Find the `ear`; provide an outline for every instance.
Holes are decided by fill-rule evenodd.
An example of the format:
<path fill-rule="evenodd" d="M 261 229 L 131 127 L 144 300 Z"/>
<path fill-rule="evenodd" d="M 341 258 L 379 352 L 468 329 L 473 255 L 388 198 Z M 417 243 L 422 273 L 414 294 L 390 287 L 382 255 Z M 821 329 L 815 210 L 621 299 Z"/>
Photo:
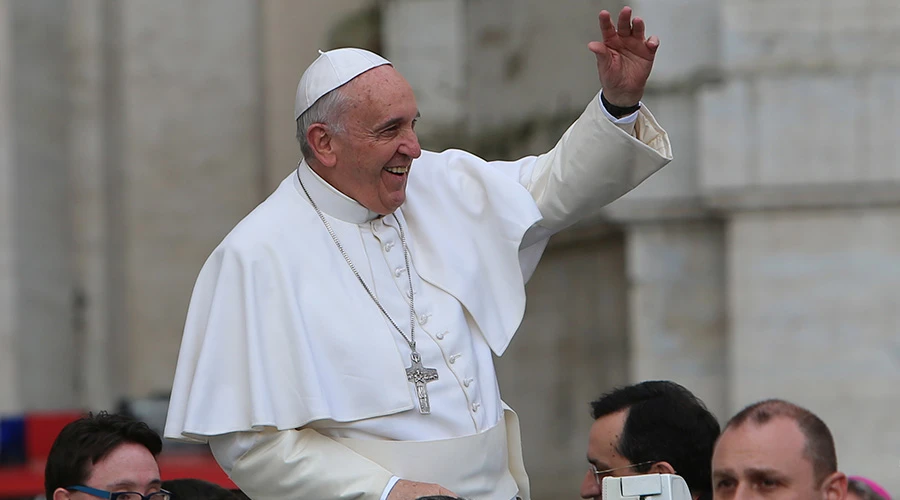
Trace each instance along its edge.
<path fill-rule="evenodd" d="M 333 139 L 333 131 L 327 125 L 320 123 L 314 123 L 308 129 L 306 133 L 307 140 L 315 156 L 317 161 L 326 167 L 334 167 L 336 163 L 336 145 Z"/>
<path fill-rule="evenodd" d="M 650 469 L 649 473 L 664 474 L 676 474 L 675 469 L 671 465 L 671 464 L 665 461 L 664 461 L 654 463 Z"/>
<path fill-rule="evenodd" d="M 47 500 L 68 500 L 70 497 L 70 493 L 68 490 L 61 488 L 57 488 L 53 493 L 52 499 Z"/>
<path fill-rule="evenodd" d="M 822 498 L 826 500 L 842 500 L 847 496 L 848 484 L 848 478 L 844 473 L 837 471 L 828 476 L 823 482 L 821 488 L 822 494 L 823 492 Z"/>

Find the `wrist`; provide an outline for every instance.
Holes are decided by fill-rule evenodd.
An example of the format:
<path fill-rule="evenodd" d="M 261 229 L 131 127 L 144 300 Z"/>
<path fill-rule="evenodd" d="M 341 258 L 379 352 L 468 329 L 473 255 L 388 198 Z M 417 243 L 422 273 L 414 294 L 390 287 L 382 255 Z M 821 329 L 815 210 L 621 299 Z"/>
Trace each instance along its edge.
<path fill-rule="evenodd" d="M 611 103 L 606 97 L 602 91 L 601 92 L 600 96 L 602 104 L 607 111 L 616 118 L 620 118 L 631 114 L 639 110 L 641 106 L 639 101 L 635 104 L 628 106 L 621 106 Z"/>

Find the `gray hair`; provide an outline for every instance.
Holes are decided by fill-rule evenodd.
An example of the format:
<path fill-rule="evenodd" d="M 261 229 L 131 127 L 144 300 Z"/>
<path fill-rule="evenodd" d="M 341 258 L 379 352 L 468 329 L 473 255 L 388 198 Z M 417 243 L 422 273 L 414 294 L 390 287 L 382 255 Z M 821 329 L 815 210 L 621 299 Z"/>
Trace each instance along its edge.
<path fill-rule="evenodd" d="M 341 89 L 337 88 L 322 96 L 297 119 L 297 127 L 296 138 L 300 144 L 302 156 L 307 160 L 315 156 L 306 136 L 309 127 L 316 123 L 321 123 L 327 125 L 333 133 L 339 134 L 344 132 L 344 125 L 341 117 L 347 109 L 350 99 Z"/>

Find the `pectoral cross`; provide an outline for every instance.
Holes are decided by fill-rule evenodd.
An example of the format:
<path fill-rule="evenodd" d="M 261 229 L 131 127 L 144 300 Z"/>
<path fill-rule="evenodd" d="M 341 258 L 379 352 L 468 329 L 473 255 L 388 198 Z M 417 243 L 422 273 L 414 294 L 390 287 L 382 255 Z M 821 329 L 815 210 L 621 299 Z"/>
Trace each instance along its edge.
<path fill-rule="evenodd" d="M 438 380 L 438 375 L 437 370 L 433 368 L 425 368 L 421 362 L 421 358 L 418 352 L 412 350 L 411 357 L 412 364 L 406 370 L 408 381 L 416 385 L 416 393 L 419 400 L 419 409 L 421 414 L 430 414 L 430 408 L 429 397 L 427 392 L 426 383 Z"/>

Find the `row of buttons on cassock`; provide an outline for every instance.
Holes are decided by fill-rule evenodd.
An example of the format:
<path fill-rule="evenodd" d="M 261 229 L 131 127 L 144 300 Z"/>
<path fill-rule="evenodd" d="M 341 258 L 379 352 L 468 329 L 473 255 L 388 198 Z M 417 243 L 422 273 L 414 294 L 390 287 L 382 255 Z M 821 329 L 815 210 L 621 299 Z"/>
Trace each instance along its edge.
<path fill-rule="evenodd" d="M 382 249 L 387 253 L 391 251 L 396 244 L 392 239 L 383 243 Z M 424 313 L 419 315 L 418 320 L 419 324 L 423 326 L 427 323 L 431 316 L 431 313 Z M 394 277 L 399 279 L 406 271 L 405 266 L 399 266 L 394 269 Z M 448 356 L 448 362 L 453 365 L 458 358 L 462 356 L 459 352 Z M 379 228 L 379 223 L 383 223 L 383 221 L 372 221 L 371 227 L 373 232 L 377 235 Z M 443 331 L 434 335 L 437 340 L 443 340 L 450 331 Z M 464 387 L 468 388 L 474 381 L 473 377 L 468 377 L 463 380 Z M 471 406 L 472 412 L 477 412 L 480 407 L 480 403 L 474 402 Z M 408 289 L 407 296 L 410 296 L 416 292 Z"/>

